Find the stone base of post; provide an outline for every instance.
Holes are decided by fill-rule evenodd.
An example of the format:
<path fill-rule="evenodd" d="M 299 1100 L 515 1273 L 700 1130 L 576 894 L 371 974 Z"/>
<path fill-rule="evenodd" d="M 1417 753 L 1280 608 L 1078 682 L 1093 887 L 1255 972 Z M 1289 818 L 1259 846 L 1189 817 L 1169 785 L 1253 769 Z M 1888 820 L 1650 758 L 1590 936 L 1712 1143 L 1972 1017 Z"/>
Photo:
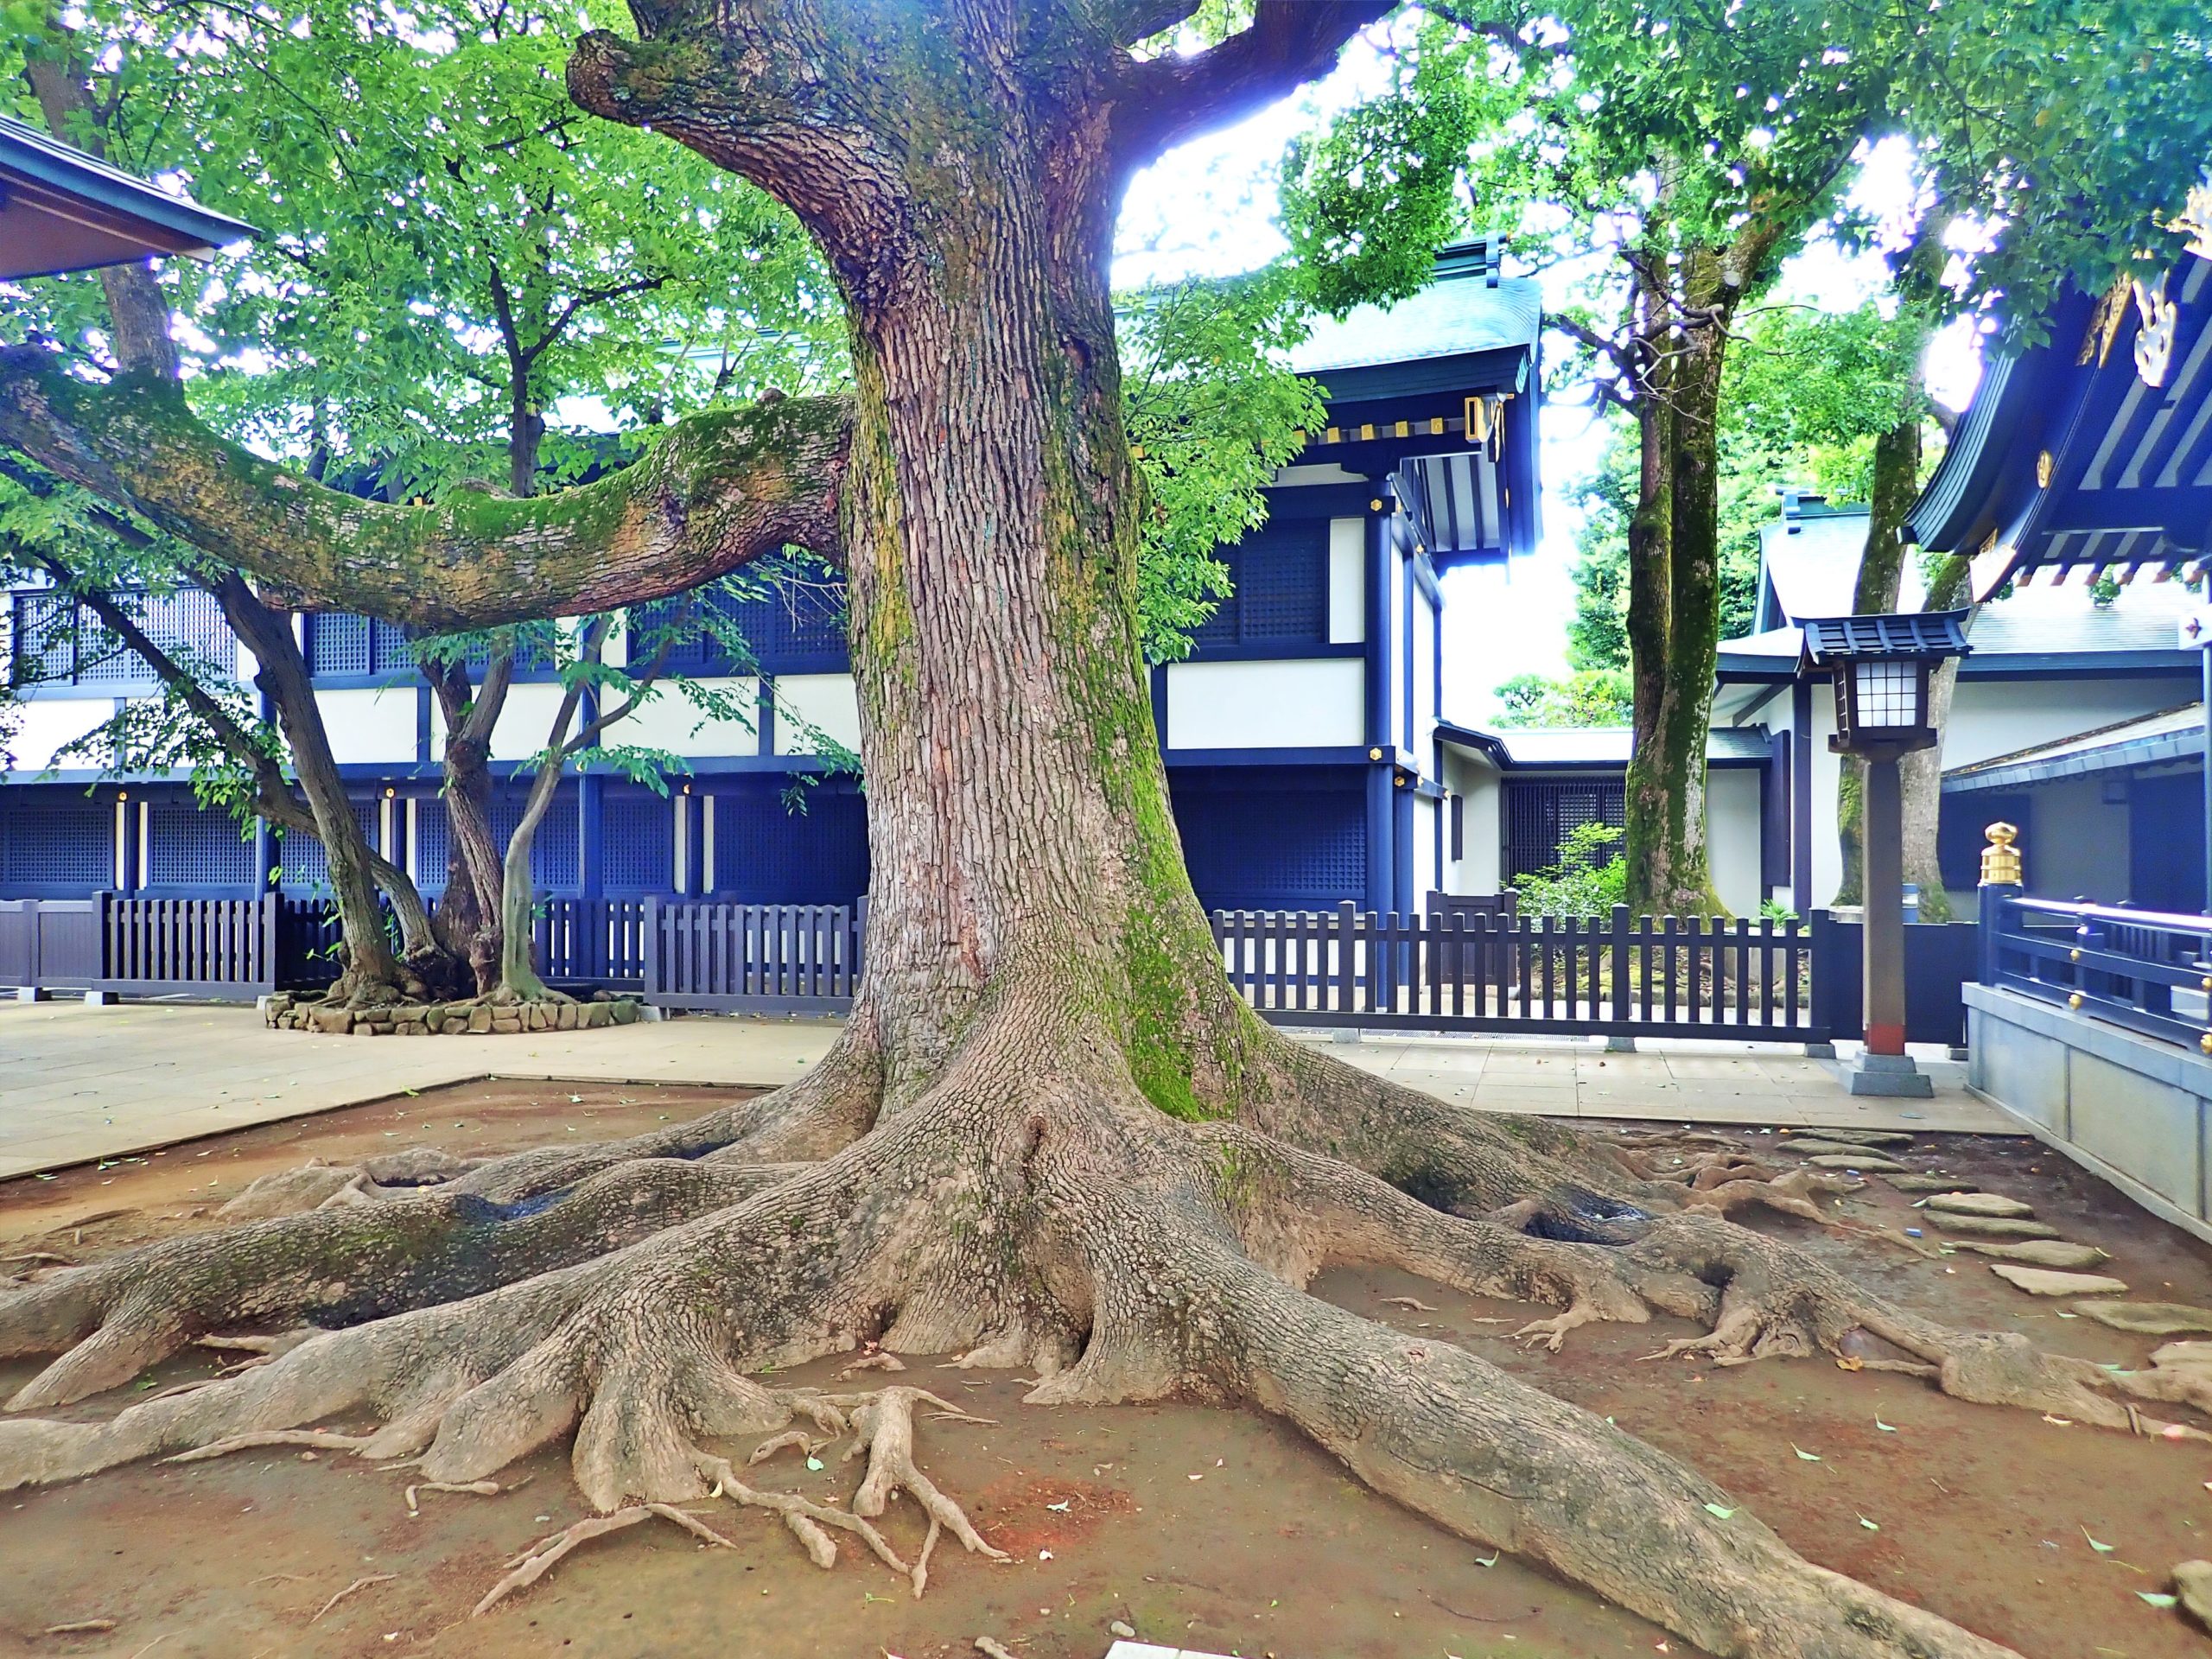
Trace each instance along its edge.
<path fill-rule="evenodd" d="M 1865 1052 L 1845 1071 L 1848 1091 L 1851 1095 L 1900 1097 L 1931 1097 L 1933 1093 L 1932 1078 L 1919 1070 L 1910 1056 Z"/>

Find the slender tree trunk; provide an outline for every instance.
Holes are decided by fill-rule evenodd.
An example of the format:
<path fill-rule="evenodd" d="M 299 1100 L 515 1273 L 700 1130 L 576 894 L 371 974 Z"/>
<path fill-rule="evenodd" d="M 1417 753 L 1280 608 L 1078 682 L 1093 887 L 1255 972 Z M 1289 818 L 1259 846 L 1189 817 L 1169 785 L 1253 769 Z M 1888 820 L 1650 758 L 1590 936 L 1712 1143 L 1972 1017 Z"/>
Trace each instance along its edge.
<path fill-rule="evenodd" d="M 1942 874 L 1938 850 L 1942 809 L 1942 747 L 1956 685 L 1960 661 L 1952 658 L 1940 664 L 1929 678 L 1929 716 L 1939 739 L 1936 747 L 1906 755 L 1900 765 L 1904 845 L 1904 880 L 1918 887 L 1921 918 L 1932 923 L 1953 920 L 1955 914 Z M 1971 561 L 1956 553 L 1946 558 L 1931 574 L 1924 607 L 1930 612 L 1955 609 L 1970 603 L 1972 591 Z"/>
<path fill-rule="evenodd" d="M 535 775 L 522 813 L 504 854 L 501 922 L 502 950 L 498 990 L 503 998 L 523 1001 L 546 1001 L 554 995 L 538 974 L 535 963 L 535 893 L 532 861 L 535 836 L 553 802 L 564 769 L 556 757 Z"/>
<path fill-rule="evenodd" d="M 1898 608 L 1905 552 L 1904 524 L 1916 495 L 1923 447 L 1921 418 L 1916 414 L 1878 435 L 1875 445 L 1866 539 L 1853 594 L 1853 611 L 1858 614 L 1891 613 Z M 1837 821 L 1843 874 L 1836 900 L 1846 905 L 1862 902 L 1864 874 L 1862 827 L 1866 763 L 1855 757 L 1845 757 L 1839 782 Z M 1909 863 L 1912 831 L 1908 824 L 1907 841 Z M 1919 879 L 1909 869 L 1904 880 L 1910 883 Z M 1923 885 L 1923 904 L 1929 890 Z"/>
<path fill-rule="evenodd" d="M 511 660 L 502 657 L 488 666 L 480 684 L 473 683 L 467 665 L 457 662 L 422 664 L 437 700 L 445 733 L 442 793 L 448 820 L 448 884 L 441 908 L 450 938 L 471 964 L 479 995 L 490 994 L 499 983 L 502 950 L 502 859 L 491 817 L 492 786 L 490 740 L 507 689 Z"/>
<path fill-rule="evenodd" d="M 1638 506 L 1630 529 L 1630 603 L 1628 626 L 1635 679 L 1634 742 L 1626 779 L 1628 903 L 1641 914 L 1719 915 L 1723 908 L 1713 888 L 1707 855 L 1706 754 L 1719 632 L 1718 419 L 1726 322 L 1669 331 L 1664 326 L 1668 296 L 1651 289 L 1646 293 L 1647 340 L 1665 354 L 1639 404 L 1642 460 Z"/>
<path fill-rule="evenodd" d="M 226 618 L 257 660 L 256 683 L 268 696 L 284 735 L 302 792 L 308 802 L 326 855 L 327 879 L 339 912 L 345 949 L 344 969 L 330 994 L 331 1000 L 367 1006 L 422 995 L 422 981 L 405 973 L 385 933 L 369 863 L 370 852 L 329 744 L 307 667 L 293 634 L 289 618 L 263 605 L 236 572 L 226 574 L 219 591 Z M 429 944 L 427 918 L 419 917 L 423 943 Z"/>

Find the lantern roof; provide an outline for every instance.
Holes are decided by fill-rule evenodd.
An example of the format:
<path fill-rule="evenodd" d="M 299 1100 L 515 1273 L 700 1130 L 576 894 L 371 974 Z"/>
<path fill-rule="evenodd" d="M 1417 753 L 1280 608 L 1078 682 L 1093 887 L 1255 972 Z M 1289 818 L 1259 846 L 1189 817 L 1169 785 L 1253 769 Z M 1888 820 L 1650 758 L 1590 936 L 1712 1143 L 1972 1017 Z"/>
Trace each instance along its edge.
<path fill-rule="evenodd" d="M 1828 671 L 1846 659 L 1963 657 L 1971 650 L 1964 632 L 1965 610 L 1933 613 L 1889 613 L 1803 620 L 1801 624 L 1803 641 L 1799 667 L 1800 673 Z"/>

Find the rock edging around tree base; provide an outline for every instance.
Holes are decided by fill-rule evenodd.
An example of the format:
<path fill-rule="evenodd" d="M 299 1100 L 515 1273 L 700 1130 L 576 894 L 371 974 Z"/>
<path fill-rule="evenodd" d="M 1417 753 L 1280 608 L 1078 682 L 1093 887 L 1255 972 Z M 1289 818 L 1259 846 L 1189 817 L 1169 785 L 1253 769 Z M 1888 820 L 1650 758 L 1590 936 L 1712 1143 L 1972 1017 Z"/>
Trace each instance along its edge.
<path fill-rule="evenodd" d="M 360 1008 L 329 1007 L 317 999 L 283 992 L 261 1000 L 264 1020 L 270 1027 L 327 1034 L 427 1036 L 466 1036 L 592 1029 L 631 1024 L 658 1015 L 633 998 L 610 998 L 584 1001 L 494 1003 L 476 1001 Z"/>

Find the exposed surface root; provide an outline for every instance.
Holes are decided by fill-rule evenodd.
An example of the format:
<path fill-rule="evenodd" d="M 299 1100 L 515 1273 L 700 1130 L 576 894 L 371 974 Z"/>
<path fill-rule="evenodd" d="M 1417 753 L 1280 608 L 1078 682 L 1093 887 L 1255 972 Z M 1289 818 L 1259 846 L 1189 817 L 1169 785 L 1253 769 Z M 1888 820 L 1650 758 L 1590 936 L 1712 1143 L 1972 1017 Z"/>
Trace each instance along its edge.
<path fill-rule="evenodd" d="M 308 1622 L 312 1624 L 317 1623 L 340 1604 L 355 1593 L 377 1584 L 392 1581 L 397 1575 L 388 1573 L 359 1577 L 330 1597 Z"/>
<path fill-rule="evenodd" d="M 736 1165 L 651 1159 L 615 1166 L 547 1200 L 499 1204 L 447 1186 L 383 1204 L 285 1216 L 224 1232 L 183 1236 L 59 1274 L 0 1296 L 0 1356 L 66 1351 L 6 1402 L 9 1411 L 64 1405 L 131 1380 L 141 1370 L 225 1327 L 258 1321 L 343 1325 L 448 1301 L 598 1256 L 675 1224 L 723 1209 L 789 1179 L 803 1166 Z"/>
<path fill-rule="evenodd" d="M 332 1431 L 308 1429 L 280 1429 L 248 1432 L 168 1457 L 163 1461 L 180 1464 L 208 1460 L 243 1451 L 276 1446 L 300 1446 L 320 1449 L 359 1452 L 370 1444 L 372 1435 L 348 1435 Z"/>
<path fill-rule="evenodd" d="M 654 1503 L 584 1519 L 541 1541 L 508 1564 L 511 1570 L 488 1591 L 472 1611 L 471 1617 L 480 1617 L 511 1594 L 537 1581 L 563 1557 L 582 1543 L 656 1517 L 669 1521 L 716 1548 L 734 1548 L 734 1545 L 690 1515 L 671 1505 Z"/>
<path fill-rule="evenodd" d="M 1923 1375 L 1948 1393 L 2141 1433 L 2198 1433 L 2144 1417 L 2133 1400 L 2212 1406 L 2212 1368 L 2178 1365 L 2132 1376 L 2039 1353 L 2019 1338 L 1956 1332 L 1886 1303 L 1795 1246 L 1734 1224 L 1723 1212 L 1751 1205 L 1836 1226 L 1820 1202 L 1855 1185 L 1817 1170 L 1779 1173 L 1725 1144 L 1601 1145 L 1539 1120 L 1493 1120 L 1286 1061 L 1289 1087 L 1235 1122 L 1176 1122 L 1142 1100 L 1105 1047 L 1041 1055 L 1027 1042 L 968 1051 L 876 1121 L 835 1089 L 737 1124 L 721 1114 L 634 1143 L 421 1173 L 435 1184 L 403 1192 L 395 1171 L 295 1172 L 291 1196 L 329 1205 L 61 1272 L 0 1298 L 0 1352 L 69 1351 L 18 1396 L 18 1404 L 76 1399 L 194 1338 L 249 1352 L 254 1368 L 130 1406 L 104 1423 L 0 1421 L 0 1488 L 60 1480 L 164 1452 L 189 1462 L 256 1446 L 307 1446 L 420 1463 L 409 1492 L 498 1493 L 497 1472 L 539 1446 L 569 1439 L 575 1482 L 599 1513 L 517 1557 L 477 1612 L 535 1582 L 581 1543 L 655 1518 L 726 1543 L 681 1503 L 711 1496 L 768 1512 L 825 1568 L 852 1538 L 921 1594 L 939 1538 L 1005 1560 L 915 1460 L 915 1414 L 981 1421 L 912 1385 L 844 1394 L 772 1386 L 762 1373 L 841 1352 L 858 1369 L 901 1370 L 917 1354 L 1034 1370 L 1033 1403 L 1148 1400 L 1179 1394 L 1257 1406 L 1291 1421 L 1369 1483 L 1466 1538 L 1536 1559 L 1721 1655 L 1762 1659 L 1993 1659 L 2002 1649 L 1804 1560 L 1695 1472 L 1445 1340 L 1395 1331 L 1313 1299 L 1303 1287 L 1332 1262 L 1387 1263 L 1459 1290 L 1549 1308 L 1516 1335 L 1554 1348 L 1582 1324 L 1682 1316 L 1705 1332 L 1661 1348 L 1724 1363 L 1827 1353 L 1852 1368 Z M 813 1458 L 844 1435 L 865 1471 L 847 1507 L 750 1485 L 722 1443 Z M 903 1493 L 926 1529 L 910 1563 L 877 1524 Z M 238 1326 L 307 1319 L 341 1328 L 238 1337 Z M 812 1161 L 757 1156 L 806 1143 Z"/>

